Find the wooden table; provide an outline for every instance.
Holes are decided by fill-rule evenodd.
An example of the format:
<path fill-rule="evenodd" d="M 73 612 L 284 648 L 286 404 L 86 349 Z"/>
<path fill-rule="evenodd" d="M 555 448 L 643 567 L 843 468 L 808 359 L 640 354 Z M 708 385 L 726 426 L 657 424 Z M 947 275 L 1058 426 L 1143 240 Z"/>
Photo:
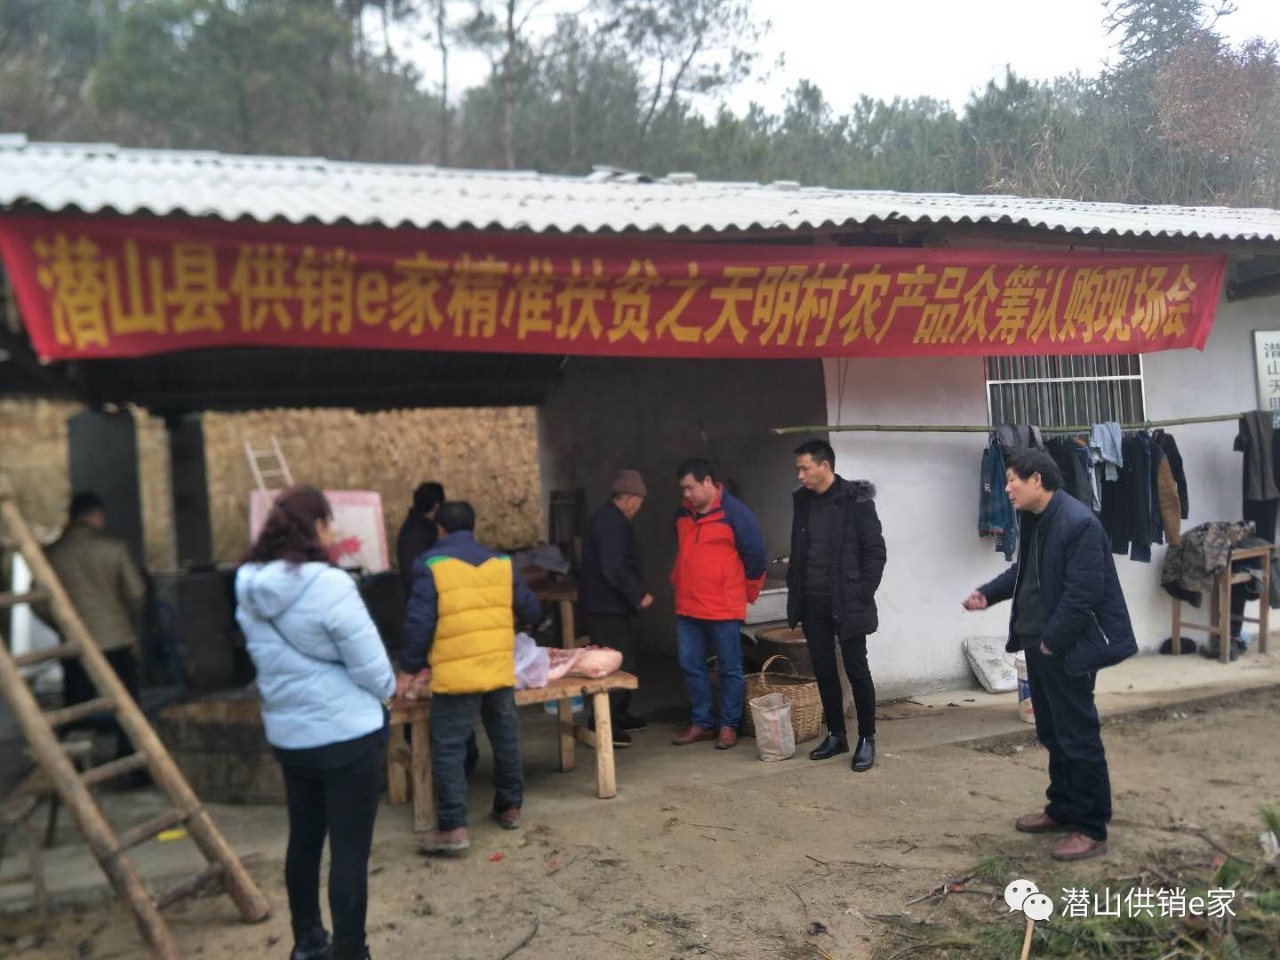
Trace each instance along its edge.
<path fill-rule="evenodd" d="M 1200 630 L 1218 639 L 1219 658 L 1221 663 L 1229 663 L 1233 620 L 1256 624 L 1258 628 L 1258 651 L 1266 653 L 1269 627 L 1271 556 L 1276 547 L 1269 544 L 1261 546 L 1238 548 L 1229 551 L 1227 565 L 1215 575 L 1210 595 L 1209 624 L 1188 623 L 1182 620 L 1181 598 L 1172 597 L 1172 621 L 1171 654 L 1181 654 L 1181 634 L 1184 629 Z M 1233 585 L 1247 582 L 1253 579 L 1253 573 L 1248 569 L 1237 569 L 1234 564 L 1250 560 L 1261 560 L 1259 614 L 1257 618 L 1231 615 L 1231 589 Z"/>
<path fill-rule="evenodd" d="M 638 689 L 638 680 L 634 675 L 620 671 L 599 679 L 567 677 L 551 682 L 547 687 L 515 691 L 515 702 L 519 706 L 557 702 L 560 770 L 567 773 L 575 768 L 575 739 L 594 747 L 596 751 L 597 795 L 602 799 L 613 798 L 617 792 L 609 696 L 609 691 Z M 434 821 L 433 785 L 430 758 L 430 700 L 396 697 L 390 703 L 391 736 L 388 745 L 388 799 L 391 804 L 402 804 L 409 798 L 411 781 L 415 831 L 430 830 Z M 572 699 L 579 696 L 592 698 L 595 721 L 595 733 L 573 723 Z M 411 743 L 406 743 L 405 726 L 411 727 Z"/>
<path fill-rule="evenodd" d="M 576 629 L 574 618 L 574 604 L 578 598 L 578 582 L 570 580 L 546 580 L 531 588 L 538 600 L 558 603 L 561 629 L 561 644 L 563 649 L 573 649 L 577 647 Z"/>

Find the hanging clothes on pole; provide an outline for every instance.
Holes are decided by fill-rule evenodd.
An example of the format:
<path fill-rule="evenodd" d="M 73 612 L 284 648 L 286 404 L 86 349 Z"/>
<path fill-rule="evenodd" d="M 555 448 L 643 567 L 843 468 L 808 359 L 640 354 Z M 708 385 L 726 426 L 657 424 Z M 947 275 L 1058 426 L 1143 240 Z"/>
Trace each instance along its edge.
<path fill-rule="evenodd" d="M 1006 479 L 1004 450 L 994 434 L 982 456 L 979 501 L 978 533 L 980 537 L 995 537 L 995 549 L 1003 554 L 1008 562 L 1016 555 L 1018 532 L 1016 513 L 1005 492 Z"/>
<path fill-rule="evenodd" d="M 1065 437 L 1052 437 L 1045 441 L 1045 450 L 1053 459 L 1062 473 L 1064 490 L 1087 506 L 1093 507 L 1094 496 L 1093 485 L 1089 476 L 1087 461 L 1078 456 L 1077 451 L 1082 449 L 1073 439 Z"/>
<path fill-rule="evenodd" d="M 1242 481 L 1243 498 L 1246 502 L 1280 500 L 1280 488 L 1277 484 L 1277 451 L 1273 441 L 1274 430 L 1270 411 L 1254 410 L 1240 416 L 1240 431 L 1235 440 L 1233 449 L 1244 454 Z"/>
<path fill-rule="evenodd" d="M 1167 459 L 1171 476 L 1175 484 L 1178 497 L 1180 511 L 1179 515 L 1181 520 L 1189 519 L 1189 495 L 1187 481 L 1183 461 L 1175 439 L 1163 429 L 1158 429 L 1153 432 L 1153 437 L 1164 452 Z M 1170 524 L 1166 521 L 1166 529 L 1170 528 Z"/>
<path fill-rule="evenodd" d="M 1115 482 L 1119 480 L 1119 469 L 1124 466 L 1121 425 L 1117 422 L 1100 422 L 1092 425 L 1089 446 L 1093 454 L 1094 463 L 1104 463 L 1104 480 Z"/>
<path fill-rule="evenodd" d="M 1133 521 L 1130 533 L 1130 560 L 1149 563 L 1152 559 L 1151 546 L 1155 538 L 1154 533 L 1152 487 L 1152 462 L 1149 436 L 1140 432 L 1123 440 L 1123 446 L 1127 469 L 1131 470 L 1131 487 L 1128 494 L 1132 499 L 1132 513 Z"/>
<path fill-rule="evenodd" d="M 1257 410 L 1244 413 L 1240 419 L 1240 429 L 1232 448 L 1243 453 L 1242 474 L 1242 518 L 1247 523 L 1253 523 L 1257 538 L 1268 543 L 1276 542 L 1277 512 L 1280 507 L 1280 465 L 1275 458 L 1280 457 L 1280 437 L 1273 426 L 1273 417 L 1270 411 Z M 1272 598 L 1260 598 L 1260 580 L 1252 580 L 1244 583 L 1233 584 L 1231 589 L 1232 637 L 1232 660 L 1244 649 L 1240 637 L 1245 604 L 1254 598 L 1268 604 Z M 1247 561 L 1249 568 L 1257 569 L 1260 561 Z"/>

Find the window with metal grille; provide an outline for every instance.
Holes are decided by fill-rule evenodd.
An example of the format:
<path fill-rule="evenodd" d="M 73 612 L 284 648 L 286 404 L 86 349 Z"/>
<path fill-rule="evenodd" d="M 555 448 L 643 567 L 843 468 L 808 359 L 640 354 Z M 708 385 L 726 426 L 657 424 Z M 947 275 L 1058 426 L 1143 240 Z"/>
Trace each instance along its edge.
<path fill-rule="evenodd" d="M 1089 425 L 1099 422 L 1141 423 L 1146 419 L 1142 362 L 1140 355 L 1103 356 L 990 357 L 985 360 L 989 422 L 993 425 L 1004 423 L 1031 424 L 1046 428 Z"/>

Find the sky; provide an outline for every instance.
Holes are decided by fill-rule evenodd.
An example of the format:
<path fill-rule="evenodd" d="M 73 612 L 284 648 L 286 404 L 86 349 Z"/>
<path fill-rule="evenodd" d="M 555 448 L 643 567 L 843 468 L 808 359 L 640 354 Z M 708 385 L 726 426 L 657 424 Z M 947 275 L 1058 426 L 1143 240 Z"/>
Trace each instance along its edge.
<path fill-rule="evenodd" d="M 876 98 L 931 96 L 961 107 L 972 90 L 1003 74 L 1007 63 L 1018 75 L 1045 80 L 1078 71 L 1087 76 L 1097 75 L 1115 51 L 1102 23 L 1106 11 L 1098 0 L 752 0 L 757 12 L 772 23 L 761 61 L 768 63 L 783 54 L 786 66 L 767 77 L 746 82 L 728 101 L 739 108 L 754 100 L 775 111 L 784 102 L 786 91 L 802 78 L 815 82 L 838 113 L 846 111 L 863 93 Z M 1220 21 L 1219 30 L 1234 44 L 1257 34 L 1280 41 L 1280 0 L 1235 0 L 1238 11 Z"/>
<path fill-rule="evenodd" d="M 930 96 L 962 107 L 970 92 L 1003 75 L 1006 63 L 1022 76 L 1047 80 L 1079 70 L 1084 76 L 1096 75 L 1115 54 L 1102 22 L 1105 13 L 1101 0 L 750 0 L 759 17 L 772 23 L 759 52 L 759 74 L 729 94 L 725 102 L 739 114 L 753 101 L 776 113 L 784 104 L 787 91 L 803 78 L 818 85 L 837 114 L 847 112 L 862 94 L 877 98 Z M 1237 12 L 1221 20 L 1218 28 L 1233 44 L 1257 35 L 1280 42 L 1280 0 L 1235 0 Z M 455 90 L 480 83 L 489 69 L 486 60 L 455 51 L 450 81 Z M 586 0 L 544 0 L 533 21 L 548 26 L 556 13 L 581 8 Z M 421 64 L 430 82 L 437 79 L 429 52 Z M 704 111 L 714 112 L 714 104 L 699 104 Z"/>

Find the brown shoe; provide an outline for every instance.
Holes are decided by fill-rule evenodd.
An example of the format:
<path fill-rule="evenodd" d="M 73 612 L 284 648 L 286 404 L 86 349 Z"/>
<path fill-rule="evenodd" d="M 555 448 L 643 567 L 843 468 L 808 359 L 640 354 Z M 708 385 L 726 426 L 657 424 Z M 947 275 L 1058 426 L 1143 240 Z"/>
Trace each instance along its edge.
<path fill-rule="evenodd" d="M 1069 836 L 1055 844 L 1052 853 L 1053 859 L 1061 861 L 1076 861 L 1107 854 L 1107 842 L 1103 840 L 1096 840 L 1078 832 L 1071 832 Z"/>
<path fill-rule="evenodd" d="M 517 806 L 511 806 L 502 811 L 494 810 L 491 815 L 494 820 L 504 829 L 509 830 L 513 830 L 518 829 L 521 823 L 521 808 Z"/>
<path fill-rule="evenodd" d="M 685 732 L 673 738 L 672 743 L 675 745 L 687 745 L 698 742 L 716 739 L 716 730 L 709 728 L 705 728 L 692 724 Z"/>
<path fill-rule="evenodd" d="M 1068 828 L 1054 820 L 1043 812 L 1024 815 L 1018 818 L 1015 823 L 1015 829 L 1020 832 L 1035 834 L 1040 833 L 1065 832 Z"/>
<path fill-rule="evenodd" d="M 425 835 L 419 842 L 418 848 L 421 853 L 430 855 L 457 856 L 464 854 L 470 847 L 469 831 L 465 826 L 446 831 L 434 830 Z"/>
<path fill-rule="evenodd" d="M 722 750 L 726 750 L 736 746 L 738 739 L 738 735 L 736 730 L 730 727 L 721 727 L 718 734 L 715 749 Z"/>

